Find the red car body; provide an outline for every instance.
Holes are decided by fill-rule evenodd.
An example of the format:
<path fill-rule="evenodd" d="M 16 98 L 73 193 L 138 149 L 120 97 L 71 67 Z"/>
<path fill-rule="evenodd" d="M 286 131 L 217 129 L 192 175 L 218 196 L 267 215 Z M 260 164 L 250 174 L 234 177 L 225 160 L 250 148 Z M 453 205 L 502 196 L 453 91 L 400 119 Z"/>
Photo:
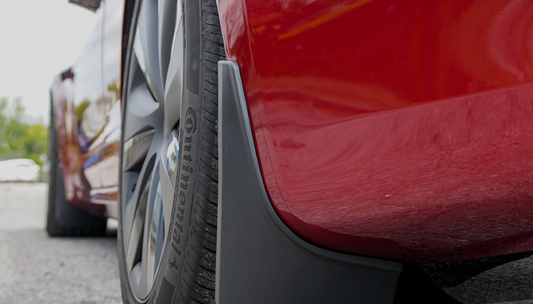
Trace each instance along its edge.
<path fill-rule="evenodd" d="M 219 6 L 227 57 L 239 64 L 263 177 L 271 201 L 284 222 L 305 239 L 327 248 L 353 253 L 414 262 L 442 262 L 500 255 L 533 249 L 532 203 L 533 93 L 533 4 L 521 1 L 400 1 L 396 0 L 358 1 L 241 1 L 219 0 Z"/>
<path fill-rule="evenodd" d="M 533 4 L 526 1 L 427 1 L 421 0 L 297 1 L 218 0 L 218 5 L 227 58 L 239 65 L 261 171 L 269 197 L 280 218 L 303 239 L 322 247 L 352 254 L 419 263 L 456 261 L 533 250 L 533 194 L 531 153 L 533 149 Z M 67 198 L 72 205 L 106 216 L 116 216 L 120 115 L 119 88 L 123 2 L 106 0 L 100 12 L 100 28 L 93 33 L 94 39 L 71 70 L 57 77 L 52 88 L 53 103 Z M 101 128 L 83 121 L 91 118 L 87 109 L 99 115 Z M 95 79 L 77 76 L 98 74 Z"/>

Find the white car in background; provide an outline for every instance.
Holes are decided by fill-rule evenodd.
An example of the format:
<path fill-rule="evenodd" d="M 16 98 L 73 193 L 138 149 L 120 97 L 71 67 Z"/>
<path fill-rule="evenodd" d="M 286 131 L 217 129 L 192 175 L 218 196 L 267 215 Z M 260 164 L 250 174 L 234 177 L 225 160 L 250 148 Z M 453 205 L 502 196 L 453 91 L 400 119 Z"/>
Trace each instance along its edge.
<path fill-rule="evenodd" d="M 40 166 L 35 164 L 34 160 L 28 159 L 10 159 L 12 160 L 0 161 L 0 182 L 17 181 L 29 182 L 33 182 L 37 181 L 39 176 L 40 170 Z"/>

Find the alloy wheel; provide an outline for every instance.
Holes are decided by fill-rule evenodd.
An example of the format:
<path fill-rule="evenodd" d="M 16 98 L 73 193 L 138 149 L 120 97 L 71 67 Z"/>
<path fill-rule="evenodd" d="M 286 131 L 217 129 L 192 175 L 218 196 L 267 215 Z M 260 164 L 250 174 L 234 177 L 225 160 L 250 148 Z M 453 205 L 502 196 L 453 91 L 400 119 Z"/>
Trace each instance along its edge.
<path fill-rule="evenodd" d="M 182 3 L 174 0 L 144 0 L 139 7 L 137 24 L 135 29 L 134 51 L 128 64 L 129 71 L 125 90 L 123 116 L 123 128 L 121 207 L 122 242 L 126 270 L 131 290 L 139 302 L 146 299 L 153 287 L 161 262 L 162 252 L 168 238 L 170 218 L 173 204 L 179 153 L 179 121 L 181 106 L 183 75 L 183 32 Z"/>

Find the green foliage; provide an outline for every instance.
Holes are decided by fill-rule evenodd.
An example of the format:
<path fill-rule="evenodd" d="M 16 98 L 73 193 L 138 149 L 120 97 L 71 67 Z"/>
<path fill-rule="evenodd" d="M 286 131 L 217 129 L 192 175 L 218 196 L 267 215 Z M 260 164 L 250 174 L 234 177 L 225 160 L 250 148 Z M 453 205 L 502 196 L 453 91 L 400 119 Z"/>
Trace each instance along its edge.
<path fill-rule="evenodd" d="M 8 97 L 0 97 L 0 160 L 15 158 L 29 158 L 34 160 L 36 164 L 42 166 L 45 159 L 42 155 L 47 155 L 48 149 L 48 127 L 40 123 L 34 123 L 28 122 L 25 111 L 21 98 L 17 97 L 12 99 Z"/>

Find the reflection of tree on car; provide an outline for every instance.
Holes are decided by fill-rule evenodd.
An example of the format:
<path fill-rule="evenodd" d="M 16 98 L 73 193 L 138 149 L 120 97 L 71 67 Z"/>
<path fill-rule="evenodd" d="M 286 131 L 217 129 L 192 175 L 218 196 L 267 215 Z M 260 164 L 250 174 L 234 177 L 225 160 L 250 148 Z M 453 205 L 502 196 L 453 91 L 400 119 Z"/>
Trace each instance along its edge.
<path fill-rule="evenodd" d="M 94 102 L 88 104 L 83 110 L 78 121 L 78 139 L 80 147 L 86 153 L 92 144 L 102 133 L 109 120 L 109 111 L 117 100 L 115 92 L 109 91 L 106 94 L 100 97 Z M 78 116 L 78 111 L 76 113 Z"/>

